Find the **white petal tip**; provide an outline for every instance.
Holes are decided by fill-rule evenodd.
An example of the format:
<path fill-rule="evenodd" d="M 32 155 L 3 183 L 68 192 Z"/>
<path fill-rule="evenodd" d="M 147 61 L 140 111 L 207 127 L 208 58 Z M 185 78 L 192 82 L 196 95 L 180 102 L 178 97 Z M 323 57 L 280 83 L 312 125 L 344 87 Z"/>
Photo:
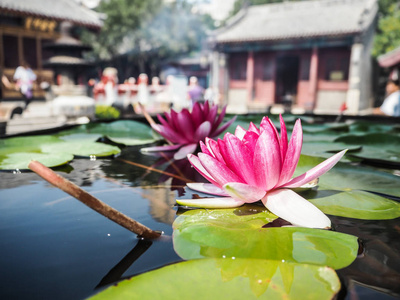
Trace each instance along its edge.
<path fill-rule="evenodd" d="M 199 208 L 235 208 L 240 206 L 244 204 L 244 202 L 236 200 L 232 198 L 228 197 L 223 197 L 225 198 L 212 198 L 190 199 L 176 199 L 176 201 L 179 205 L 188 207 Z"/>
<path fill-rule="evenodd" d="M 285 189 L 281 189 L 279 190 L 275 190 L 267 194 L 262 200 L 263 204 L 273 213 L 278 216 L 296 226 L 301 227 L 324 229 L 328 229 L 331 228 L 331 222 L 329 218 L 313 204 L 291 190 Z"/>

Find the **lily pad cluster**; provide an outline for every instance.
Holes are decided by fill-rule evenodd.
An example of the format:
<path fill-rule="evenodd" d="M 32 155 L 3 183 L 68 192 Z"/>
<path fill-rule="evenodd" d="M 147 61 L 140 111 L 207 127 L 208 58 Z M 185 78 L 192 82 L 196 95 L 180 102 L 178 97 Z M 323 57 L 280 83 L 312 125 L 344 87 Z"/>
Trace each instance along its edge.
<path fill-rule="evenodd" d="M 122 149 L 114 144 L 125 146 L 130 146 L 147 144 L 157 141 L 159 138 L 152 130 L 149 126 L 135 121 L 117 121 L 110 123 L 96 123 L 83 125 L 51 135 L 24 136 L 0 139 L 0 170 L 23 170 L 28 169 L 28 165 L 31 160 L 37 160 L 49 167 L 56 167 L 67 163 L 75 157 L 89 157 L 93 158 L 114 156 L 120 153 Z M 114 145 L 103 143 L 104 140 L 111 141 Z"/>
<path fill-rule="evenodd" d="M 340 289 L 340 282 L 335 271 L 347 267 L 356 259 L 359 248 L 358 237 L 330 230 L 295 227 L 285 227 L 276 216 L 258 203 L 233 205 L 238 208 L 213 209 L 212 202 L 218 207 L 218 199 L 207 194 L 218 194 L 217 187 L 191 183 L 188 188 L 194 188 L 197 194 L 187 189 L 187 196 L 195 196 L 192 202 L 201 197 L 212 206 L 207 209 L 191 209 L 179 214 L 173 225 L 174 232 L 173 236 L 174 250 L 185 261 L 137 276 L 97 295 L 95 299 L 122 298 L 127 295 L 154 298 L 162 296 L 167 298 L 184 297 L 203 299 L 211 296 L 247 299 L 295 299 L 300 289 L 303 299 L 333 299 Z M 398 150 L 393 146 L 397 143 L 398 135 L 395 128 L 379 124 L 375 129 L 361 122 L 319 125 L 311 123 L 309 119 L 303 119 L 304 144 L 293 178 L 324 162 L 325 158 L 344 149 L 348 149 L 345 157 L 331 170 L 319 178 L 318 187 L 295 190 L 326 214 L 354 219 L 377 220 L 400 218 L 400 203 L 392 199 L 400 199 L 400 178 L 385 171 L 379 171 L 358 162 L 369 162 L 378 156 L 385 162 L 396 162 L 391 155 Z M 254 120 L 252 115 L 237 119 L 227 130 L 233 134 L 238 125 L 244 127 Z M 287 118 L 288 129 L 295 126 L 296 118 Z M 157 282 L 158 289 L 149 291 L 152 282 Z M 215 150 L 210 139 L 207 147 L 210 152 Z M 271 119 L 278 126 L 283 124 L 279 119 Z M 178 203 L 189 203 L 190 201 L 178 199 Z M 229 196 L 222 192 L 220 196 Z"/>
<path fill-rule="evenodd" d="M 241 299 L 297 299 L 300 294 L 303 299 L 334 299 L 341 287 L 336 270 L 345 268 L 353 263 L 359 250 L 358 237 L 331 230 L 295 227 L 279 218 L 258 201 L 251 203 L 242 202 L 237 207 L 218 209 L 193 209 L 179 208 L 173 227 L 173 246 L 175 251 L 184 261 L 142 274 L 121 282 L 94 296 L 93 299 L 125 299 L 130 298 L 153 299 L 178 299 L 186 297 L 192 299 L 218 298 Z M 324 162 L 325 158 L 344 149 L 349 149 L 342 160 L 320 178 L 318 183 L 295 191 L 326 215 L 365 220 L 386 220 L 400 217 L 400 177 L 392 174 L 389 168 L 398 167 L 400 134 L 396 127 L 362 122 L 322 124 L 314 124 L 310 118 L 302 118 L 303 144 L 300 155 L 297 147 L 298 162 L 295 171 L 288 177 L 295 178 Z M 62 165 L 75 157 L 112 156 L 120 153 L 122 146 L 143 145 L 157 141 L 159 137 L 147 125 L 130 121 L 119 121 L 107 124 L 87 124 L 51 136 L 19 137 L 0 140 L 0 169 L 24 169 L 31 159 L 36 159 L 49 166 Z M 246 116 L 235 121 L 227 130 L 234 134 L 238 124 L 245 128 L 251 122 L 259 122 L 262 117 Z M 189 184 L 183 197 L 202 198 L 211 202 L 216 200 L 206 193 L 190 190 L 194 185 Z M 288 133 L 296 126 L 297 118 L 285 117 Z M 273 117 L 270 121 L 282 130 L 283 121 Z M 213 151 L 215 145 L 210 139 L 202 148 Z M 383 171 L 370 167 L 370 163 L 379 164 Z M 275 136 L 274 126 L 270 126 L 271 136 Z M 284 151 L 276 145 L 276 153 Z M 237 165 L 238 172 L 243 163 L 239 161 Z"/>

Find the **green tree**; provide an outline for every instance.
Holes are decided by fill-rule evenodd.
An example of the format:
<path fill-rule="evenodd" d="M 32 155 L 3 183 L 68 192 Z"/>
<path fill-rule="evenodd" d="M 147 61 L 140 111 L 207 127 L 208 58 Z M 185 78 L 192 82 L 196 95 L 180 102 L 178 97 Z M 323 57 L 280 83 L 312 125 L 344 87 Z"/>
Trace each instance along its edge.
<path fill-rule="evenodd" d="M 87 43 L 93 46 L 95 57 L 103 59 L 109 59 L 121 53 L 121 47 L 124 46 L 124 39 L 133 32 L 139 29 L 142 25 L 153 17 L 158 13 L 162 4 L 162 0 L 148 0 L 144 1 L 140 0 L 105 0 L 100 2 L 100 3 L 96 10 L 101 14 L 105 16 L 104 24 L 102 30 L 98 33 L 94 34 L 88 31 L 84 31 L 82 34 L 82 40 Z"/>
<path fill-rule="evenodd" d="M 377 32 L 374 39 L 373 56 L 376 57 L 382 54 L 384 54 L 400 46 L 400 1 L 390 0 L 381 0 L 379 3 L 379 18 Z"/>
<path fill-rule="evenodd" d="M 145 60 L 149 52 L 157 51 L 157 56 L 162 58 L 181 53 L 188 53 L 201 47 L 202 42 L 206 37 L 206 32 L 212 23 L 209 16 L 192 13 L 192 4 L 185 0 L 177 0 L 170 3 L 166 3 L 161 0 L 110 0 L 106 1 L 102 1 L 97 10 L 106 16 L 102 30 L 99 34 L 92 34 L 86 31 L 82 36 L 82 39 L 93 46 L 95 58 L 104 59 L 111 59 L 119 55 L 130 52 L 130 56 L 135 56 L 139 60 Z"/>

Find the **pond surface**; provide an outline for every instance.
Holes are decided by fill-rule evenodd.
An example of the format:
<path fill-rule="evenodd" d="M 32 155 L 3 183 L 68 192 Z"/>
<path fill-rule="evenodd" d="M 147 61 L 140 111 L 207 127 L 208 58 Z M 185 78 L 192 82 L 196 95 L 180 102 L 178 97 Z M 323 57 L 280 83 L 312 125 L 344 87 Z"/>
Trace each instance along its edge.
<path fill-rule="evenodd" d="M 32 172 L 0 172 L 0 278 L 0 299 L 84 299 L 123 279 L 184 260 L 175 252 L 172 237 L 172 224 L 179 213 L 175 203 L 176 197 L 191 198 L 197 195 L 185 188 L 185 181 L 202 181 L 201 177 L 190 166 L 186 160 L 170 164 L 163 158 L 140 154 L 140 146 L 122 147 L 122 153 L 118 157 L 101 159 L 76 158 L 65 166 L 53 169 L 106 203 L 150 228 L 164 232 L 164 236 L 158 240 L 148 241 L 139 239 L 132 233 L 102 216 L 48 183 Z M 338 299 L 392 299 L 400 297 L 400 219 L 380 220 L 363 220 L 329 215 L 335 231 L 357 236 L 360 240 L 359 255 L 350 266 L 337 270 L 342 286 Z M 397 173 L 393 168 L 382 170 L 389 174 Z M 143 166 L 153 167 L 165 173 L 152 171 Z M 395 202 L 399 197 L 392 197 Z"/>

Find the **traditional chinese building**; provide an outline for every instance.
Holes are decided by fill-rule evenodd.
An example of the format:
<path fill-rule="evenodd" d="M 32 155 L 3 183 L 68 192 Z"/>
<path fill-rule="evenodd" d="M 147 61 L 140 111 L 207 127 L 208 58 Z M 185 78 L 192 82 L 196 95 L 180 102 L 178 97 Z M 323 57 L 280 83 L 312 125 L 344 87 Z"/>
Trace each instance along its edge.
<path fill-rule="evenodd" d="M 15 69 L 25 61 L 29 64 L 37 76 L 37 80 L 34 86 L 34 97 L 44 97 L 44 91 L 40 89 L 40 83 L 44 81 L 51 83 L 54 82 L 54 72 L 50 69 L 44 67 L 44 62 L 50 59 L 53 53 L 45 45 L 53 44 L 61 38 L 60 30 L 62 22 L 69 22 L 75 28 L 80 27 L 84 27 L 95 30 L 99 30 L 102 26 L 102 22 L 96 13 L 72 0 L 59 0 L 55 1 L 37 0 L 0 0 L 0 67 L 3 73 L 11 83 Z M 11 87 L 7 88 L 3 83 L 1 87 L 2 93 L 2 99 L 14 99 L 21 98 L 20 93 Z"/>
<path fill-rule="evenodd" d="M 398 80 L 400 77 L 400 47 L 397 48 L 380 56 L 379 55 L 378 60 L 379 66 L 389 71 L 389 79 Z"/>
<path fill-rule="evenodd" d="M 212 86 L 217 87 L 224 97 L 231 111 L 235 113 L 235 108 L 250 109 L 257 107 L 262 110 L 281 104 L 289 104 L 304 111 L 312 111 L 316 113 L 338 113 L 345 103 L 350 114 L 359 114 L 372 106 L 371 78 L 372 74 L 372 60 L 370 54 L 378 9 L 376 0 L 323 0 L 319 1 L 310 1 L 288 2 L 251 6 L 243 9 L 229 21 L 226 26 L 214 32 L 210 39 L 214 51 L 212 66 Z"/>

